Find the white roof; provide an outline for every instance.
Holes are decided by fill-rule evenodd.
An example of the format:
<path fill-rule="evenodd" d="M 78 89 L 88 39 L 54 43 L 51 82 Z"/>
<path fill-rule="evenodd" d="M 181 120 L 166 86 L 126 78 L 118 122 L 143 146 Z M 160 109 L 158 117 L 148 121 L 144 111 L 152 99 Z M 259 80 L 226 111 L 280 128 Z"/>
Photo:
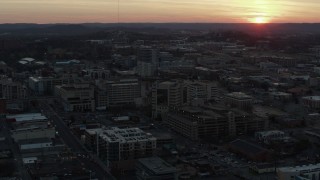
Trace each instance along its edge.
<path fill-rule="evenodd" d="M 316 101 L 320 101 L 320 96 L 306 96 L 308 97 L 303 97 L 303 99 L 313 100 Z"/>
<path fill-rule="evenodd" d="M 22 114 L 7 116 L 7 119 L 14 119 L 18 122 L 27 121 L 33 121 L 37 120 L 37 121 L 41 120 L 42 121 L 47 120 L 47 117 L 43 115 L 40 113 L 30 113 L 26 114 Z"/>
<path fill-rule="evenodd" d="M 300 166 L 290 167 L 283 167 L 278 169 L 278 171 L 285 172 L 294 172 L 301 171 L 299 172 L 303 171 L 314 170 L 320 171 L 320 163 L 318 164 L 313 164 Z"/>
<path fill-rule="evenodd" d="M 33 58 L 25 57 L 27 58 L 23 58 L 20 60 L 24 61 L 31 62 L 36 60 Z"/>
<path fill-rule="evenodd" d="M 26 164 L 31 164 L 38 160 L 38 158 L 36 157 L 25 157 L 27 158 L 23 158 L 23 163 Z"/>
<path fill-rule="evenodd" d="M 18 61 L 19 63 L 24 65 L 30 63 L 27 61 L 22 60 Z"/>

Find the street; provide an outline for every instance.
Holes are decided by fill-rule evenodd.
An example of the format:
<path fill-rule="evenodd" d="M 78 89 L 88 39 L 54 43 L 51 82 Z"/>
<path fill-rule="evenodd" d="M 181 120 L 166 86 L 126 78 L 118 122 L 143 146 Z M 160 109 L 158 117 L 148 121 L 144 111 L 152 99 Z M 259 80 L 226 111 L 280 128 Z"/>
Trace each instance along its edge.
<path fill-rule="evenodd" d="M 59 135 L 68 147 L 71 148 L 72 152 L 86 155 L 87 156 L 92 156 L 88 151 L 81 143 L 78 138 L 73 135 L 70 130 L 64 122 L 62 118 L 53 110 L 51 106 L 44 101 L 40 101 L 41 109 L 42 107 L 42 112 L 51 119 L 52 119 L 55 125 L 56 125 L 56 129 L 59 133 Z M 114 179 L 114 178 L 100 162 L 98 165 L 97 160 L 93 161 L 87 158 L 81 158 L 79 159 L 86 167 L 86 168 L 94 172 L 99 180 L 108 179 Z M 98 158 L 93 158 L 96 159 Z"/>

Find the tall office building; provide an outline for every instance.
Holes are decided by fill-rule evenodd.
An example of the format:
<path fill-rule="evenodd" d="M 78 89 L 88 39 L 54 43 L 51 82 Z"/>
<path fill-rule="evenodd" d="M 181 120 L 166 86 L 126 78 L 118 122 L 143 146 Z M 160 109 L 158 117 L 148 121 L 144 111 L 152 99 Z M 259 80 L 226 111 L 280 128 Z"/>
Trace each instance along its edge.
<path fill-rule="evenodd" d="M 67 74 L 57 77 L 29 77 L 28 82 L 28 86 L 31 91 L 36 95 L 50 95 L 54 93 L 54 90 L 55 86 L 59 85 L 68 84 L 72 84 L 78 82 L 80 82 L 79 78 L 76 75 Z"/>
<path fill-rule="evenodd" d="M 186 137 L 187 137 L 193 140 L 198 140 L 199 138 L 210 137 L 218 137 L 233 136 L 250 133 L 266 129 L 266 122 L 262 119 L 257 118 L 253 116 L 246 112 L 235 109 L 230 109 L 226 107 L 216 107 L 206 106 L 200 107 L 184 106 L 181 107 L 171 108 L 167 113 L 163 115 L 163 120 L 170 128 Z"/>
<path fill-rule="evenodd" d="M 188 91 L 187 93 L 187 88 L 183 86 L 183 82 L 179 81 L 165 81 L 167 82 L 155 83 L 152 89 L 152 117 L 154 118 L 161 117 L 161 114 L 168 112 L 169 108 L 176 107 L 178 107 L 185 103 L 187 103 L 187 97 Z"/>
<path fill-rule="evenodd" d="M 0 79 L 0 98 L 7 99 L 5 100 L 10 100 L 25 99 L 27 95 L 27 88 L 23 85 L 21 83 L 12 81 L 12 79 L 11 79 L 3 78 L 5 79 Z"/>
<path fill-rule="evenodd" d="M 88 147 L 94 150 L 103 161 L 106 161 L 109 168 L 119 170 L 121 171 L 132 170 L 134 167 L 136 160 L 140 158 L 153 156 L 156 148 L 156 138 L 149 134 L 138 128 L 132 128 L 122 129 L 115 127 L 107 129 L 108 128 L 88 129 L 85 132 L 85 142 Z"/>
<path fill-rule="evenodd" d="M 158 50 L 154 49 L 150 47 L 142 47 L 138 50 L 137 57 L 137 74 L 142 77 L 150 77 L 154 75 L 155 75 L 156 72 L 159 65 L 159 55 Z"/>
<path fill-rule="evenodd" d="M 65 111 L 81 111 L 79 112 L 88 111 L 95 111 L 94 89 L 94 87 L 89 85 L 90 84 L 73 84 L 71 85 L 64 85 L 56 86 L 55 89 L 55 95 L 59 97 L 61 100 L 64 107 Z"/>
<path fill-rule="evenodd" d="M 210 100 L 214 100 L 218 99 L 219 95 L 219 90 L 217 85 L 215 82 L 207 81 L 185 81 L 184 83 L 186 87 L 187 85 L 188 91 L 188 103 L 190 103 L 193 101 L 191 100 L 200 99 L 204 101 Z"/>
<path fill-rule="evenodd" d="M 140 98 L 141 98 L 141 85 L 138 79 L 116 79 L 112 80 L 109 80 L 100 82 L 97 84 L 98 88 L 96 94 L 96 98 L 98 106 L 105 106 L 110 107 L 127 105 L 131 105 L 135 104 L 136 100 Z"/>
<path fill-rule="evenodd" d="M 244 94 L 246 93 L 238 92 L 232 92 L 234 93 L 230 93 L 225 96 L 225 102 L 226 104 L 231 106 L 232 107 L 236 107 L 243 110 L 249 110 L 252 108 L 253 102 L 253 98 L 251 96 Z"/>

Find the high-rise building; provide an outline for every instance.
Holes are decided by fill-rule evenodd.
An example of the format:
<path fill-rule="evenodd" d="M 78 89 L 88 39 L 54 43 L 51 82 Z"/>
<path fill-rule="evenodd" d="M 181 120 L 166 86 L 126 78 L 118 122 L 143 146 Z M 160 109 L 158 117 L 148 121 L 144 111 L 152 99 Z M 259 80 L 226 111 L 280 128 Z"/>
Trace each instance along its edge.
<path fill-rule="evenodd" d="M 159 117 L 162 114 L 168 112 L 169 107 L 178 107 L 185 103 L 187 103 L 187 97 L 188 95 L 187 88 L 183 86 L 183 82 L 177 81 L 165 81 L 167 82 L 155 83 L 152 90 L 152 117 L 155 118 Z"/>
<path fill-rule="evenodd" d="M 5 98 L 3 99 L 10 100 L 25 99 L 27 95 L 27 88 L 23 85 L 21 83 L 12 81 L 12 79 L 8 79 L 6 78 L 0 80 L 0 98 Z"/>
<path fill-rule="evenodd" d="M 150 77 L 154 75 L 155 75 L 156 72 L 159 65 L 159 54 L 158 50 L 154 49 L 150 47 L 142 47 L 138 50 L 137 57 L 137 74 L 142 77 Z"/>
<path fill-rule="evenodd" d="M 110 80 L 99 82 L 97 85 L 98 87 L 96 95 L 96 98 L 98 106 L 105 106 L 110 107 L 128 105 L 134 105 L 137 99 L 141 98 L 141 85 L 138 79 L 113 79 L 115 80 Z"/>
<path fill-rule="evenodd" d="M 153 156 L 156 148 L 156 138 L 149 134 L 138 128 L 132 128 L 122 129 L 115 127 L 107 129 L 108 128 L 90 129 L 85 130 L 85 142 L 88 147 L 94 150 L 103 161 L 106 161 L 109 168 L 114 169 L 125 171 L 126 170 L 132 170 L 137 159 L 147 157 Z"/>
<path fill-rule="evenodd" d="M 137 56 L 139 62 L 140 61 L 150 63 L 157 64 L 158 62 L 159 54 L 158 50 L 155 49 L 147 46 L 143 46 L 145 47 L 141 47 L 138 51 L 138 52 Z"/>
<path fill-rule="evenodd" d="M 236 107 L 243 110 L 249 110 L 252 108 L 253 102 L 253 98 L 251 96 L 244 94 L 246 93 L 238 92 L 232 92 L 234 93 L 230 93 L 225 96 L 225 102 L 226 104 L 231 106 L 232 107 Z"/>
<path fill-rule="evenodd" d="M 64 75 L 60 77 L 29 77 L 28 84 L 29 89 L 35 94 L 38 95 L 50 95 L 54 93 L 54 87 L 58 85 L 68 84 L 72 84 L 80 81 L 76 75 L 71 75 L 67 74 L 69 75 Z"/>
<path fill-rule="evenodd" d="M 55 95 L 59 97 L 64 107 L 65 111 L 81 111 L 79 112 L 88 111 L 95 111 L 94 89 L 94 87 L 89 85 L 90 84 L 74 84 L 70 85 L 64 85 L 56 86 L 55 89 Z"/>
<path fill-rule="evenodd" d="M 156 71 L 156 66 L 153 64 L 149 62 L 139 61 L 137 63 L 137 68 L 136 70 L 138 75 L 142 77 L 151 77 L 155 75 Z"/>
<path fill-rule="evenodd" d="M 218 99 L 219 95 L 219 88 L 215 82 L 205 81 L 189 81 L 178 80 L 174 81 L 170 81 L 155 83 L 152 90 L 152 99 L 153 119 L 159 116 L 163 113 L 167 112 L 170 107 L 178 107 L 182 105 L 188 105 L 193 104 L 194 101 L 199 101 L 205 102 L 209 100 L 214 100 Z"/>
<path fill-rule="evenodd" d="M 163 115 L 163 119 L 164 123 L 168 125 L 172 129 L 177 132 L 193 140 L 197 140 L 197 139 L 210 136 L 213 137 L 218 137 L 233 136 L 250 133 L 265 129 L 267 125 L 263 119 L 256 118 L 248 113 L 234 109 L 229 109 L 221 107 L 216 108 L 216 107 L 207 106 L 199 107 L 185 106 L 180 107 L 171 108 L 167 113 Z"/>
<path fill-rule="evenodd" d="M 218 99 L 219 95 L 219 90 L 217 85 L 215 82 L 205 81 L 185 81 L 184 83 L 186 87 L 187 85 L 188 91 L 188 103 L 192 102 L 192 100 L 197 99 L 201 99 L 205 101 L 210 100 L 214 100 Z"/>

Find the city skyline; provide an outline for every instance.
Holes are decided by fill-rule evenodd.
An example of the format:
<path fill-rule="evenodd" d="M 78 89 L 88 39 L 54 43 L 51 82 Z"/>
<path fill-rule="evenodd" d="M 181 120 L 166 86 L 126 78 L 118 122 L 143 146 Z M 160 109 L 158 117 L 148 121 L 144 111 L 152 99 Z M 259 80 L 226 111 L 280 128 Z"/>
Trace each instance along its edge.
<path fill-rule="evenodd" d="M 174 2 L 166 0 L 134 0 L 128 1 L 119 0 L 119 17 L 118 14 L 118 0 L 71 0 L 67 2 L 60 0 L 51 1 L 29 0 L 2 0 L 0 3 L 0 23 L 38 23 L 42 24 L 49 23 L 72 23 L 95 22 L 107 23 L 122 22 L 154 22 L 158 23 L 169 22 L 193 22 L 216 23 L 316 23 L 320 22 L 320 12 L 318 12 L 320 5 L 316 0 L 308 0 L 304 1 L 298 0 L 256 0 L 252 1 L 248 0 L 233 0 L 226 2 L 219 0 L 212 1 L 208 0 L 190 1 L 192 0 L 178 0 Z"/>

